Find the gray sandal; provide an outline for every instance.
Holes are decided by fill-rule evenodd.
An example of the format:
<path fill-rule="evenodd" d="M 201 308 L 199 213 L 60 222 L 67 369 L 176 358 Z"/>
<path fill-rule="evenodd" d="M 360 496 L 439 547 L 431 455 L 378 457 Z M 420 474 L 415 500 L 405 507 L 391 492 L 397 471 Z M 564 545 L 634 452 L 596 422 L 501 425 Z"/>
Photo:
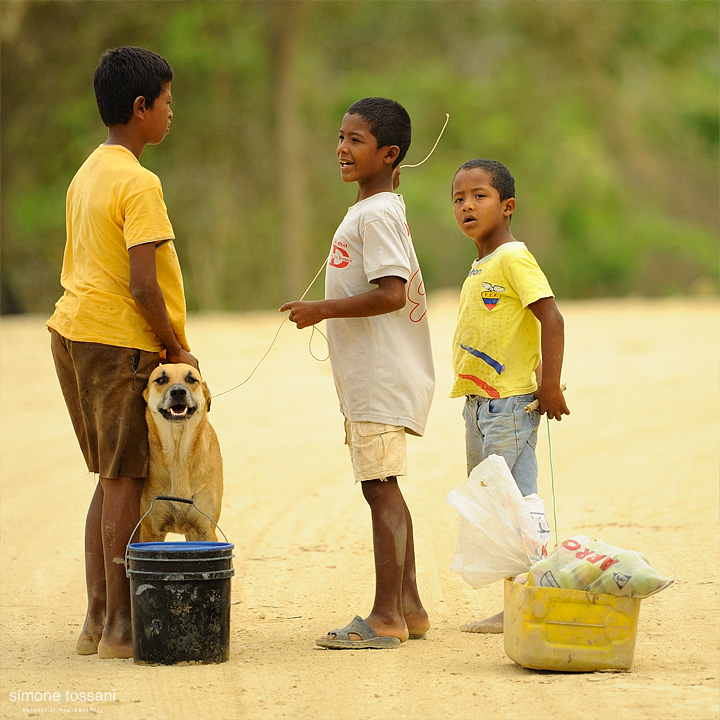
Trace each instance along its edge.
<path fill-rule="evenodd" d="M 315 640 L 316 644 L 327 649 L 382 649 L 395 648 L 401 645 L 400 639 L 396 637 L 379 637 L 372 628 L 360 616 L 356 616 L 353 621 L 343 628 L 331 631 L 328 636 Z M 351 640 L 348 635 L 352 633 L 360 636 L 361 640 Z"/>

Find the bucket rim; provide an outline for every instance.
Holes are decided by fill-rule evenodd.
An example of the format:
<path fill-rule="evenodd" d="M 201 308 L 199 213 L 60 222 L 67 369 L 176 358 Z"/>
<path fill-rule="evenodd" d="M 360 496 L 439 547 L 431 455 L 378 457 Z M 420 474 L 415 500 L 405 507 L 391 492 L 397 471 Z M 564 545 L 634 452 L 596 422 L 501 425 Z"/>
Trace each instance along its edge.
<path fill-rule="evenodd" d="M 131 543 L 127 546 L 129 551 L 149 551 L 172 552 L 193 552 L 204 551 L 233 550 L 235 546 L 231 542 L 208 541 L 169 541 L 167 542 L 145 542 Z"/>

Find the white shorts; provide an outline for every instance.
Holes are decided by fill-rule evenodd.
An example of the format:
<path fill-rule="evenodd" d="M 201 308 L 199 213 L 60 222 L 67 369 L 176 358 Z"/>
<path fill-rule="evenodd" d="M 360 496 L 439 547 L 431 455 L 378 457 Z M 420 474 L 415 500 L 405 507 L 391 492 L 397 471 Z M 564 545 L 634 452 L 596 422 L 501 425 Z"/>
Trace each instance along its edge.
<path fill-rule="evenodd" d="M 379 479 L 384 480 L 390 477 L 403 476 L 407 474 L 407 456 L 405 430 L 404 426 L 398 426 L 372 422 L 352 422 L 345 418 L 345 440 L 350 452 L 356 482 Z"/>

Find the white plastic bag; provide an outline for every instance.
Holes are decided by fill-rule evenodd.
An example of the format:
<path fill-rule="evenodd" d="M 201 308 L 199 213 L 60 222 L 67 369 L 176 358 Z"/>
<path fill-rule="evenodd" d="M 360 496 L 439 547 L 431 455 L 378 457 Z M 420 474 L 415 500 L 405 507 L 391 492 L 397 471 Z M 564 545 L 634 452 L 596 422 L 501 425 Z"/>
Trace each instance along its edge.
<path fill-rule="evenodd" d="M 545 517 L 543 500 L 536 495 L 523 498 L 503 457 L 492 454 L 475 468 L 464 485 L 446 494 L 447 501 L 459 513 L 459 533 L 455 556 L 450 568 L 460 574 L 473 587 L 481 587 L 500 579 L 526 572 L 537 561 L 544 557 L 550 532 Z"/>
<path fill-rule="evenodd" d="M 544 501 L 536 494 L 531 494 L 523 498 L 533 520 L 542 543 L 542 557 L 547 556 L 547 545 L 550 539 L 551 532 L 547 520 Z"/>

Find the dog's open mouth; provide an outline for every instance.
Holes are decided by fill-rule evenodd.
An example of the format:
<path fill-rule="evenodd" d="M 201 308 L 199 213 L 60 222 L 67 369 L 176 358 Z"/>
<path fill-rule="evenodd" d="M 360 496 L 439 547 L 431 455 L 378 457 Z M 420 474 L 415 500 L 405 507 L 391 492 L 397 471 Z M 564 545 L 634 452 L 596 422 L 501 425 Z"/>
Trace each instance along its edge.
<path fill-rule="evenodd" d="M 196 412 L 196 407 L 191 407 L 184 404 L 178 404 L 165 408 L 158 408 L 159 411 L 166 420 L 179 421 L 188 419 Z"/>

